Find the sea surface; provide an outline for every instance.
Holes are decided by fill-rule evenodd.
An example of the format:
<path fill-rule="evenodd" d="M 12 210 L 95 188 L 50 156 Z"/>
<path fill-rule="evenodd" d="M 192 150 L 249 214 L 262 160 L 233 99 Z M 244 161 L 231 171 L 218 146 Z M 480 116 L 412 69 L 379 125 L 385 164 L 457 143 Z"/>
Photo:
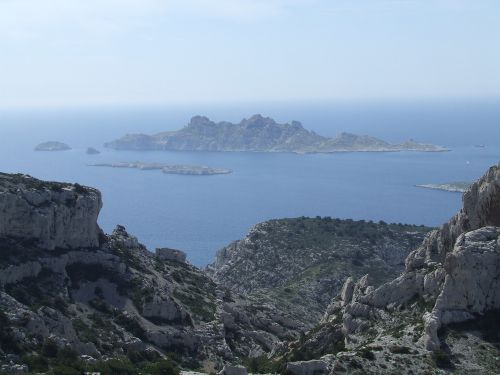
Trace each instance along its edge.
<path fill-rule="evenodd" d="M 457 181 L 473 181 L 483 174 L 488 167 L 500 161 L 500 102 L 491 101 L 392 102 L 344 102 L 252 104 L 230 105 L 124 108 L 96 108 L 29 110 L 14 109 L 0 110 L 0 171 L 26 173 L 42 179 L 76 182 L 98 188 L 103 192 L 104 205 L 99 220 L 101 227 L 108 233 L 118 224 L 122 224 L 152 251 L 157 247 L 172 247 L 184 250 L 193 264 L 203 266 L 211 262 L 218 249 L 244 236 L 255 223 L 274 218 L 305 216 L 325 216 L 438 226 L 459 210 L 462 194 L 416 188 L 417 184 L 443 183 Z M 135 152 L 106 150 L 102 145 L 127 133 L 139 132 L 148 133 L 177 129 L 185 125 L 193 115 L 201 114 L 217 120 L 236 121 L 260 112 L 281 122 L 300 120 L 306 128 L 330 137 L 342 131 L 373 135 L 392 142 L 401 142 L 408 138 L 449 147 L 453 151 L 441 153 L 348 153 L 326 154 L 179 152 Z M 88 167 L 88 163 L 134 161 L 205 165 L 234 170 L 231 175 L 199 176 L 166 175 L 158 171 Z M 64 152 L 34 152 L 34 146 L 49 139 L 67 143 L 74 149 Z M 86 155 L 85 150 L 90 145 L 103 151 L 98 155 Z"/>

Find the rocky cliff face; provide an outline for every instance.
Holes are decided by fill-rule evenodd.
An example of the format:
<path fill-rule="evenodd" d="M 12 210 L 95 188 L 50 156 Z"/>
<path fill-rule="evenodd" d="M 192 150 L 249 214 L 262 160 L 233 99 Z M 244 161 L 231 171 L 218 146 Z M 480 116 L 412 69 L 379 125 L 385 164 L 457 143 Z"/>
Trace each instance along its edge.
<path fill-rule="evenodd" d="M 285 357 L 290 358 L 305 351 L 313 354 L 311 358 L 322 357 L 338 373 L 349 373 L 357 368 L 364 368 L 365 373 L 379 373 L 379 369 L 403 371 L 440 373 L 455 367 L 459 373 L 495 374 L 498 367 L 500 321 L 498 312 L 500 307 L 500 226 L 500 166 L 494 166 L 463 195 L 463 209 L 438 230 L 429 233 L 422 245 L 408 256 L 405 270 L 399 277 L 378 287 L 374 287 L 367 275 L 356 282 L 351 277 L 346 281 L 340 294 L 331 303 L 318 329 L 309 334 L 305 340 L 293 346 Z"/>
<path fill-rule="evenodd" d="M 89 248 L 98 247 L 101 231 L 97 224 L 97 218 L 102 205 L 100 192 L 94 189 L 77 185 L 57 183 L 48 183 L 23 175 L 11 175 L 0 173 L 0 237 L 18 238 L 24 241 L 32 241 L 40 248 L 50 250 L 57 248 Z"/>
<path fill-rule="evenodd" d="M 178 131 L 161 133 L 149 136 L 144 134 L 129 134 L 117 140 L 105 144 L 106 147 L 121 150 L 173 150 L 196 151 L 236 151 L 269 152 L 334 152 L 357 151 L 446 151 L 446 149 L 435 145 L 421 144 L 411 141 L 397 145 L 393 145 L 373 137 L 343 133 L 335 138 L 327 138 L 307 130 L 297 121 L 285 124 L 279 124 L 270 118 L 259 115 L 254 115 L 248 119 L 244 119 L 238 124 L 223 122 L 216 123 L 203 116 L 194 116 L 187 126 Z"/>
<path fill-rule="evenodd" d="M 89 369 L 89 364 L 111 357 L 142 363 L 164 358 L 166 353 L 175 352 L 178 363 L 191 368 L 222 368 L 223 363 L 269 352 L 285 341 L 295 339 L 305 327 L 285 312 L 276 311 L 273 306 L 234 294 L 217 285 L 200 270 L 184 262 L 151 253 L 119 225 L 111 235 L 104 235 L 97 226 L 97 215 L 101 206 L 100 194 L 96 190 L 75 185 L 44 182 L 27 176 L 2 174 L 0 181 L 0 373 L 15 371 L 26 364 L 40 370 L 40 362 L 47 368 L 59 362 L 59 354 L 47 357 L 47 346 L 54 353 L 74 353 L 74 362 L 79 370 Z"/>

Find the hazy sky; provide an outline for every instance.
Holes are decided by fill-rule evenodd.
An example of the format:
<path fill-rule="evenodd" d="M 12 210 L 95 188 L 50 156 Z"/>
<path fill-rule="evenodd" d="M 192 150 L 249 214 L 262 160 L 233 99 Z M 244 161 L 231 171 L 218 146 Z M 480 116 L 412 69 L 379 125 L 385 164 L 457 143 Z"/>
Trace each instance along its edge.
<path fill-rule="evenodd" d="M 500 1 L 496 0 L 0 0 L 0 107 L 19 106 L 168 103 L 285 100 L 308 100 L 345 98 L 500 97 Z"/>

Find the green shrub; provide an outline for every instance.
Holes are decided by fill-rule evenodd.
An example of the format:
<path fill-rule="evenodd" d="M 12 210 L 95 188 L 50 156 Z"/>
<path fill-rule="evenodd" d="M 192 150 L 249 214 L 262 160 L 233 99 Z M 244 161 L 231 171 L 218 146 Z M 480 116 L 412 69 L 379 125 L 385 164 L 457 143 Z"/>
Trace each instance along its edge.
<path fill-rule="evenodd" d="M 82 373 L 83 372 L 69 365 L 59 364 L 61 365 L 57 365 L 52 369 L 51 374 L 56 375 L 81 375 Z"/>
<path fill-rule="evenodd" d="M 449 354 L 443 350 L 440 349 L 433 352 L 432 357 L 433 360 L 437 368 L 450 369 L 454 368 L 454 366 L 452 362 L 450 354 Z"/>
<path fill-rule="evenodd" d="M 48 361 L 45 357 L 37 355 L 29 355 L 22 358 L 22 362 L 28 366 L 30 371 L 33 372 L 43 372 L 41 373 L 47 372 L 49 368 L 48 365 Z"/>
<path fill-rule="evenodd" d="M 104 375 L 137 375 L 138 372 L 134 365 L 127 359 L 111 359 L 111 360 L 100 362 L 96 364 L 88 367 L 87 371 L 94 372 L 99 372 Z"/>
<path fill-rule="evenodd" d="M 367 359 L 371 361 L 375 360 L 375 356 L 373 352 L 369 349 L 368 348 L 364 348 L 360 350 L 360 356 L 363 358 Z"/>
<path fill-rule="evenodd" d="M 57 354 L 57 361 L 62 364 L 71 366 L 77 362 L 78 362 L 78 355 L 74 350 L 69 347 L 65 347 L 61 349 L 60 349 Z"/>
<path fill-rule="evenodd" d="M 61 185 L 57 183 L 51 183 L 49 187 L 51 191 L 56 192 L 62 192 L 63 190 L 62 185 Z"/>
<path fill-rule="evenodd" d="M 86 188 L 81 185 L 77 183 L 76 183 L 72 186 L 74 186 L 74 191 L 79 194 L 83 194 L 87 193 L 87 192 Z"/>
<path fill-rule="evenodd" d="M 180 370 L 170 361 L 165 359 L 155 363 L 149 363 L 142 368 L 144 372 L 149 375 L 180 375 Z"/>
<path fill-rule="evenodd" d="M 396 346 L 391 346 L 389 349 L 391 353 L 396 354 L 410 354 L 410 348 L 409 348 L 405 346 L 398 346 L 394 345 Z"/>
<path fill-rule="evenodd" d="M 44 357 L 53 358 L 57 357 L 58 351 L 58 347 L 56 343 L 51 339 L 47 339 L 43 342 L 42 346 L 41 353 Z"/>
<path fill-rule="evenodd" d="M 0 310 L 0 349 L 1 349 L 7 352 L 11 352 L 17 354 L 21 352 L 21 348 L 19 344 L 16 340 L 10 326 L 10 320 L 4 312 Z"/>

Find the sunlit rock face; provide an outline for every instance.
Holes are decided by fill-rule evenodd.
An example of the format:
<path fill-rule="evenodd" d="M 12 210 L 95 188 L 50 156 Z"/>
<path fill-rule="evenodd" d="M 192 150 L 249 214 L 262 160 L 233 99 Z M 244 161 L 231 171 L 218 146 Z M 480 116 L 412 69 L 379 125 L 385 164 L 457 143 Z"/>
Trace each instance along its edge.
<path fill-rule="evenodd" d="M 97 220 L 102 204 L 101 195 L 98 190 L 77 185 L 41 181 L 26 175 L 2 174 L 0 176 L 0 237 L 27 240 L 32 241 L 37 247 L 47 250 L 53 250 L 57 248 L 93 248 L 99 246 L 99 239 L 102 232 L 97 224 Z"/>
<path fill-rule="evenodd" d="M 349 278 L 344 286 L 340 301 L 334 301 L 324 319 L 328 321 L 340 311 L 343 315 L 345 335 L 360 334 L 366 329 L 366 316 L 383 316 L 383 311 L 399 309 L 412 301 L 424 301 L 427 305 L 421 316 L 424 326 L 424 330 L 421 342 L 427 350 L 438 350 L 442 345 L 437 331 L 443 326 L 473 319 L 500 307 L 500 165 L 489 168 L 485 175 L 472 185 L 463 196 L 463 208 L 439 229 L 429 233 L 421 246 L 409 255 L 406 261 L 406 270 L 397 278 L 376 288 L 366 288 L 366 280 L 362 279 L 356 283 Z M 357 288 L 364 293 L 354 293 Z"/>

